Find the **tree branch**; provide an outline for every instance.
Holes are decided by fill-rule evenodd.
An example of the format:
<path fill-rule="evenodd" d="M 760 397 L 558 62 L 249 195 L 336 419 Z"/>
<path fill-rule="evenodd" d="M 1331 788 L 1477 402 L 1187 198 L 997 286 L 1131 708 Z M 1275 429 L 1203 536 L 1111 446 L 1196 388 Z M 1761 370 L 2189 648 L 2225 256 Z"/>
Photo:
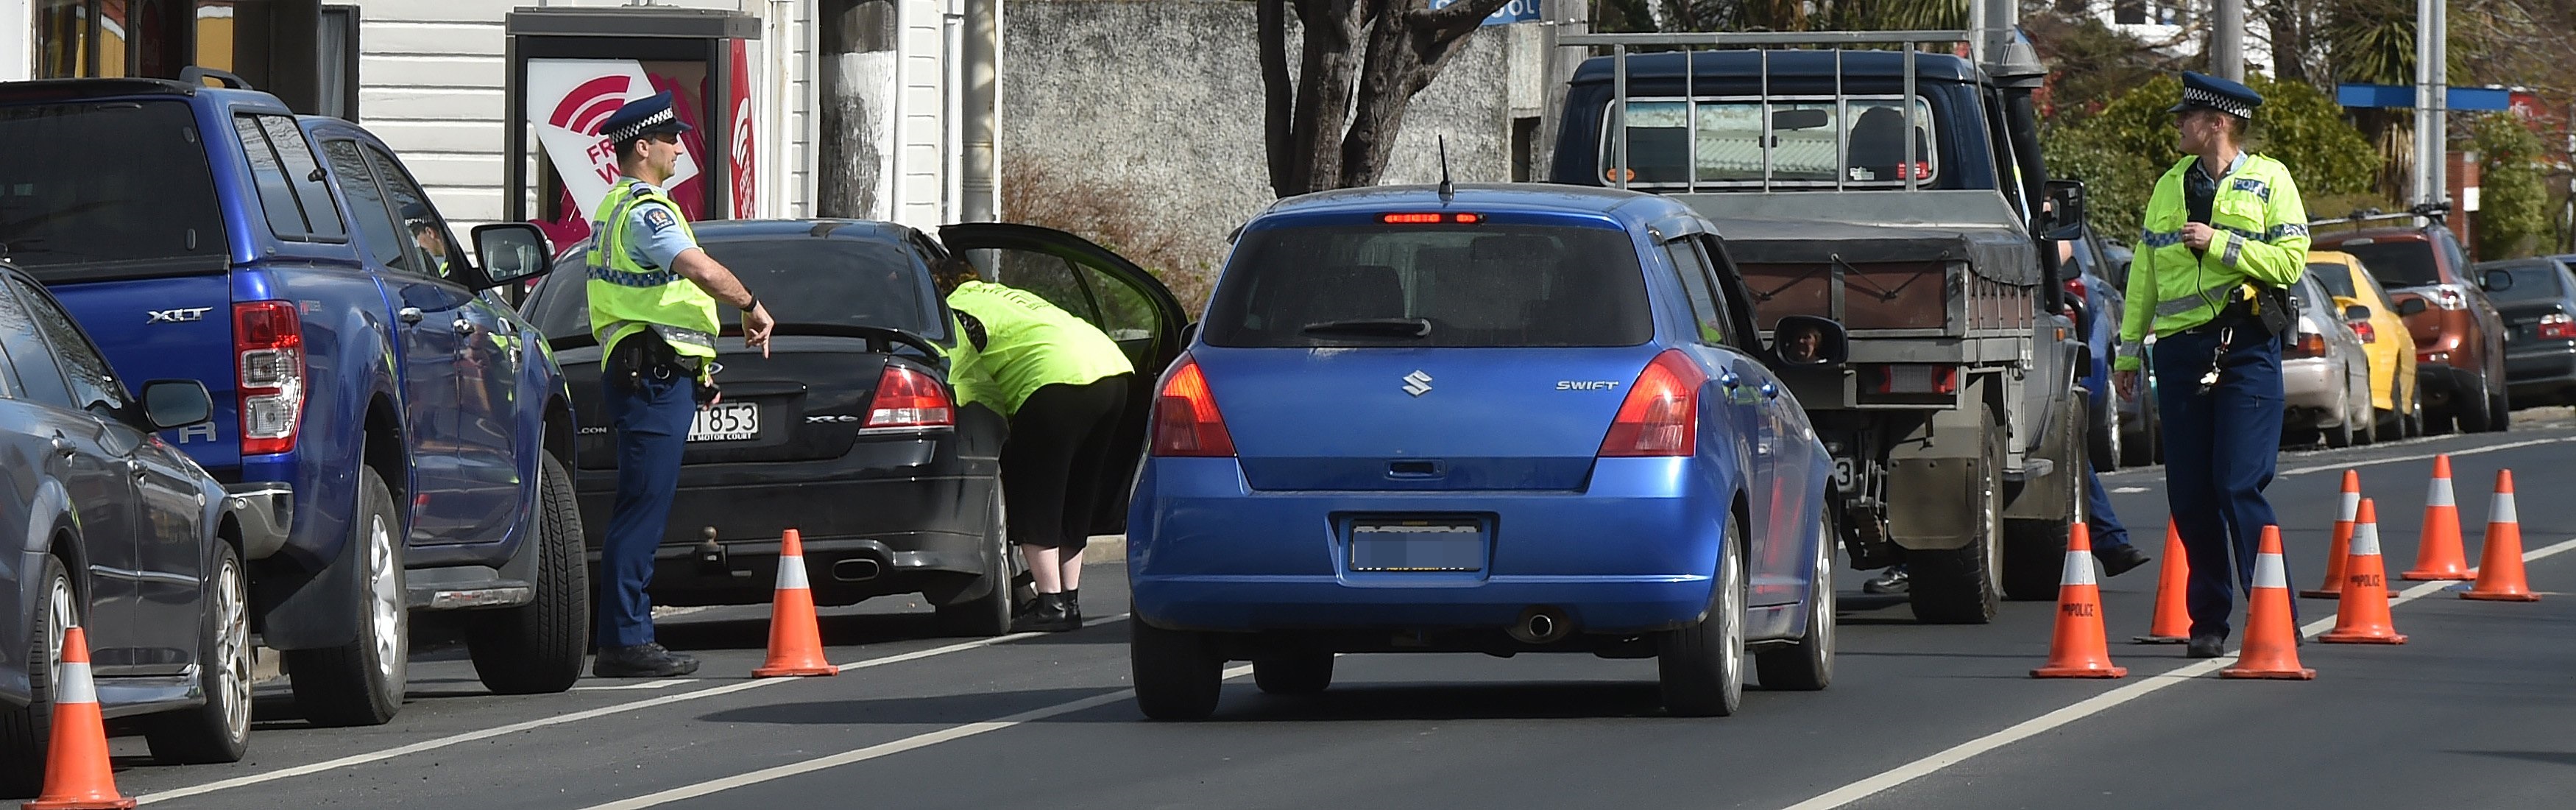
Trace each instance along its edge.
<path fill-rule="evenodd" d="M 1285 0 L 1258 0 L 1257 23 L 1260 68 L 1265 91 L 1263 132 L 1270 179 L 1275 195 L 1282 197 L 1292 196 L 1295 159 L 1292 139 L 1294 86 L 1288 70 L 1286 50 Z"/>

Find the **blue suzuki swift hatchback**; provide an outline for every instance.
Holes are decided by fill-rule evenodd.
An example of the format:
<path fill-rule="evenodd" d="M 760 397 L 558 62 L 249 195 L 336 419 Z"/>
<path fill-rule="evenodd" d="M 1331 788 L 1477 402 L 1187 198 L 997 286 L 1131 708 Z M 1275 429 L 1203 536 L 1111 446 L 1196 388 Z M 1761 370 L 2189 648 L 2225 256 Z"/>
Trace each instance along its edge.
<path fill-rule="evenodd" d="M 1327 687 L 1338 652 L 1586 652 L 1609 658 L 1658 658 L 1664 702 L 1675 715 L 1726 715 L 1738 708 L 1748 651 L 1766 688 L 1822 689 L 1832 676 L 1833 614 L 1830 458 L 1773 366 L 1841 363 L 1844 330 L 1828 319 L 1785 317 L 1776 347 L 1758 343 L 1748 295 L 1711 223 L 1667 197 L 1560 185 L 1354 188 L 1279 201 L 1241 230 L 1197 337 L 1161 380 L 1148 458 L 1139 473 L 1128 523 L 1135 615 L 1130 653 L 1139 705 L 1150 718 L 1197 719 L 1214 712 L 1225 662 L 1249 659 L 1262 691 L 1312 694 Z"/>

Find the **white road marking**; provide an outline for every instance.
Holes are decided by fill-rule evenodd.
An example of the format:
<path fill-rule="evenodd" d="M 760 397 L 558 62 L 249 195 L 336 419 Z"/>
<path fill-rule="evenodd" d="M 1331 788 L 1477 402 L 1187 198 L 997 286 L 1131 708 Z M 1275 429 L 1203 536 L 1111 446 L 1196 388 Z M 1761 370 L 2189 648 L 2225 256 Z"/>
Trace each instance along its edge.
<path fill-rule="evenodd" d="M 2292 468 L 2275 472 L 2277 478 L 2411 461 L 2428 460 L 2442 454 L 2457 456 L 2473 455 L 2526 447 L 2571 442 L 2576 442 L 2576 436 L 2538 439 L 2481 447 L 2472 447 L 2444 452 L 2371 459 L 2361 459 L 2336 463 Z M 2101 474 L 2103 478 L 2124 477 L 2160 473 L 2161 467 L 2142 467 Z M 2120 488 L 2117 492 L 2131 492 L 2130 488 Z"/>
<path fill-rule="evenodd" d="M 2114 493 L 2119 494 L 2129 494 L 2150 492 L 2150 488 L 2144 487 L 2120 487 L 2110 490 Z"/>
<path fill-rule="evenodd" d="M 688 678 L 651 680 L 619 685 L 601 685 L 573 687 L 573 691 L 621 691 L 662 689 L 685 684 L 697 682 L 702 679 Z"/>
<path fill-rule="evenodd" d="M 1969 741 L 1793 805 L 1784 810 L 1828 810 L 1838 808 L 1942 770 L 1976 756 L 2079 720 L 2172 686 L 2216 671 L 2233 662 L 2232 656 L 2200 661 L 2105 692 L 1993 733 Z M 2457 582 L 2439 581 L 2411 586 L 2389 602 L 2392 607 L 2452 588 Z M 2526 563 L 2576 549 L 2576 538 L 2525 553 Z M 2328 617 L 2299 628 L 2303 636 L 2313 636 L 2332 628 L 2336 619 Z"/>
<path fill-rule="evenodd" d="M 749 680 L 695 691 L 638 700 L 572 713 L 509 724 L 351 756 L 133 797 L 141 805 L 267 783 L 304 775 L 352 767 L 524 731 L 739 692 L 777 684 L 803 682 L 799 677 Z M 1041 631 L 1006 635 L 840 665 L 841 672 L 878 667 L 1047 635 Z M 1127 619 L 1128 613 L 1087 621 L 1084 627 L 1093 627 Z"/>
<path fill-rule="evenodd" d="M 583 810 L 638 810 L 806 773 L 879 758 L 1130 699 L 1134 690 L 1128 689 L 1041 708 L 992 720 L 956 726 L 845 752 L 593 806 Z M 1252 673 L 1252 666 L 1246 665 L 1223 670 L 1220 678 L 1231 679 Z"/>

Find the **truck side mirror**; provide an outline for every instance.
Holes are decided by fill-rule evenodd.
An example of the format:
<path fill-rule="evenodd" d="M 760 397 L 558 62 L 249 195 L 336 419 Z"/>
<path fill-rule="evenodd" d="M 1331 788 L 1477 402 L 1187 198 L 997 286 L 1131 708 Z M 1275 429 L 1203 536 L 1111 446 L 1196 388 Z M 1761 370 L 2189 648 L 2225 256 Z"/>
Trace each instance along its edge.
<path fill-rule="evenodd" d="M 477 226 L 470 232 L 483 277 L 476 290 L 505 286 L 541 276 L 551 269 L 553 252 L 550 240 L 535 225 L 524 223 L 497 223 Z"/>
<path fill-rule="evenodd" d="M 212 399 L 204 384 L 196 380 L 163 379 L 148 381 L 142 386 L 141 395 L 145 416 L 155 430 L 167 430 L 212 422 Z"/>
<path fill-rule="evenodd" d="M 2083 237 L 2087 218 L 2086 186 L 2080 180 L 2049 180 L 2045 185 L 2047 198 L 2051 211 L 2045 231 L 2044 238 L 2056 240 L 2071 240 Z"/>
<path fill-rule="evenodd" d="M 2410 297 L 2398 302 L 2396 306 L 2396 313 L 2402 317 L 2411 316 L 2428 310 L 2428 305 L 2422 298 Z"/>
<path fill-rule="evenodd" d="M 1774 326 L 1770 353 L 1780 366 L 1785 368 L 1838 366 L 1849 360 L 1847 328 L 1834 319 L 1805 315 L 1785 315 Z"/>

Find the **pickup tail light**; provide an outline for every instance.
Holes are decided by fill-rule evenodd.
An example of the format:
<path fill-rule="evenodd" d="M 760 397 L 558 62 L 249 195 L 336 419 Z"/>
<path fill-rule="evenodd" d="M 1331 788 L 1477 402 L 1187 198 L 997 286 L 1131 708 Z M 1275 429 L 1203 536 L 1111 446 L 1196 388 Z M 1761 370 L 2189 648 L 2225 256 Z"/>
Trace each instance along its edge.
<path fill-rule="evenodd" d="M 1604 457 L 1655 457 L 1690 456 L 1696 453 L 1696 414 L 1700 389 L 1707 383 L 1707 374 L 1678 350 L 1669 349 L 1660 354 L 1643 369 L 1621 405 L 1597 455 Z"/>
<path fill-rule="evenodd" d="M 285 453 L 294 450 L 306 395 L 306 368 L 302 342 L 299 310 L 292 301 L 244 301 L 234 304 L 234 338 L 237 366 L 237 393 L 241 426 L 240 453 L 245 456 Z"/>
<path fill-rule="evenodd" d="M 1164 382 L 1154 409 L 1152 451 L 1155 456 L 1178 457 L 1230 457 L 1236 454 L 1235 446 L 1203 374 L 1193 358 L 1184 355 Z"/>
<path fill-rule="evenodd" d="M 944 385 L 927 373 L 890 362 L 881 374 L 862 429 L 941 427 L 954 425 L 954 402 Z"/>
<path fill-rule="evenodd" d="M 2464 293 L 2458 289 L 2449 285 L 2441 285 L 2426 291 L 2423 297 L 2434 308 L 2456 311 L 2468 309 L 2468 302 Z"/>
<path fill-rule="evenodd" d="M 1881 394 L 1924 394 L 1947 395 L 1957 393 L 1958 370 L 1957 366 L 1926 364 L 1886 364 L 1861 367 L 1861 381 L 1871 392 Z"/>
<path fill-rule="evenodd" d="M 2576 339 L 2576 318 L 2566 313 L 2553 313 L 2543 317 L 2537 324 L 2536 335 L 2539 339 L 2555 340 Z"/>

